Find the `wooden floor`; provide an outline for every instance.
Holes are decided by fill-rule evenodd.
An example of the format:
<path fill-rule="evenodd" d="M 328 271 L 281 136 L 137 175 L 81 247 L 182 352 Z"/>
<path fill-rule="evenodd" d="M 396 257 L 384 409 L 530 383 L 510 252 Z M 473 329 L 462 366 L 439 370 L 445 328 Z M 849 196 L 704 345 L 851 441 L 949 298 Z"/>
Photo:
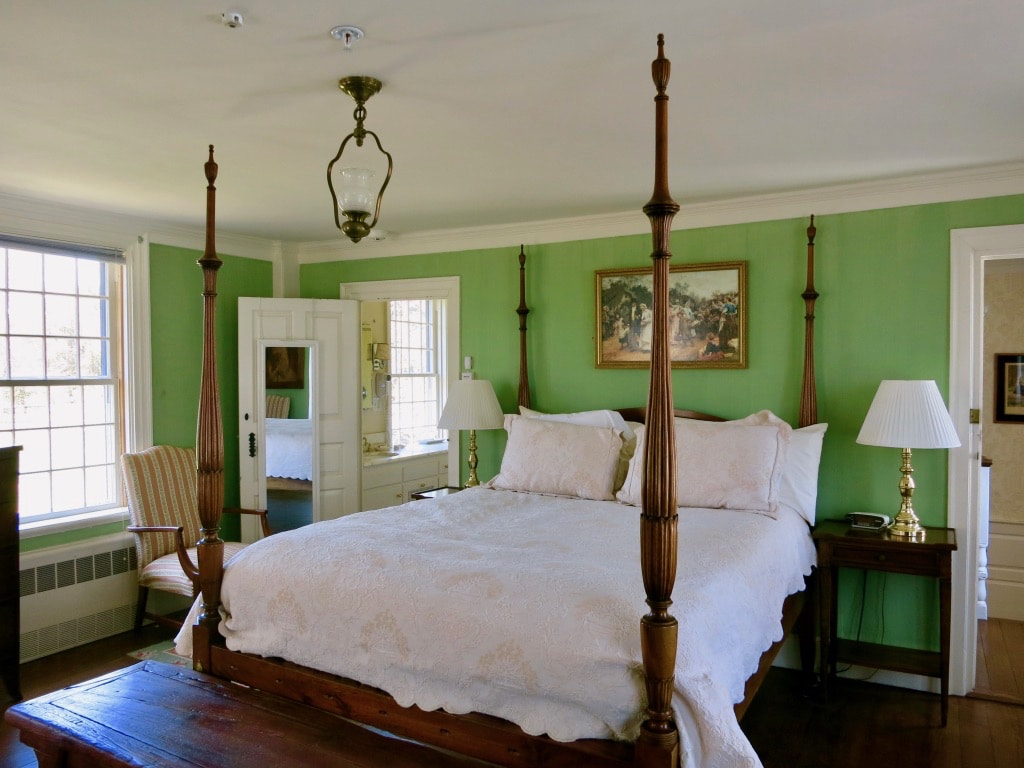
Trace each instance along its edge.
<path fill-rule="evenodd" d="M 848 680 L 837 681 L 826 704 L 804 690 L 797 672 L 773 668 L 743 721 L 743 728 L 767 768 L 1020 768 L 1024 761 L 1024 623 L 992 620 L 979 623 L 978 691 L 970 697 L 950 697 L 948 727 L 940 728 L 938 696 Z M 30 698 L 135 663 L 126 653 L 170 637 L 170 629 L 148 626 L 140 635 L 126 633 L 21 666 L 23 693 Z M 21 745 L 16 731 L 0 723 L 0 768 L 24 768 L 37 765 L 32 752 Z"/>
<path fill-rule="evenodd" d="M 1024 622 L 994 619 L 979 622 L 976 685 L 972 695 L 1024 705 Z"/>

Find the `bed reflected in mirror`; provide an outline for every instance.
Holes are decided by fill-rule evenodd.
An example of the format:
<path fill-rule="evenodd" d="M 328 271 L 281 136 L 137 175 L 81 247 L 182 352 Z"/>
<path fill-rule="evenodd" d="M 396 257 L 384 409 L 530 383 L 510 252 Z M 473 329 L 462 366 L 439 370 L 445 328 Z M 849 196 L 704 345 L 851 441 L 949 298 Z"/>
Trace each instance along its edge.
<path fill-rule="evenodd" d="M 314 483 L 313 478 L 313 423 L 311 411 L 310 385 L 314 378 L 312 374 L 312 348 L 303 346 L 269 346 L 265 348 L 266 437 L 266 504 L 270 527 L 275 533 L 298 528 L 313 522 Z"/>

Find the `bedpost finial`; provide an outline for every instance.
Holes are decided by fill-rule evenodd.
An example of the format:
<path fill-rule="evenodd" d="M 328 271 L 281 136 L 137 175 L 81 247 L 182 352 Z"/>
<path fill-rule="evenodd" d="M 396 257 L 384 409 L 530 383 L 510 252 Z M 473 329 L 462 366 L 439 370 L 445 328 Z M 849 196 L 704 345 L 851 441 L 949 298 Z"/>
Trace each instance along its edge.
<path fill-rule="evenodd" d="M 671 64 L 664 54 L 664 35 L 659 32 L 657 41 L 658 49 L 658 54 L 656 59 L 652 63 L 652 75 L 658 94 L 655 99 L 667 99 L 665 92 L 669 80 L 671 68 Z"/>
<path fill-rule="evenodd" d="M 209 184 L 212 186 L 217 176 L 218 166 L 214 159 L 214 144 L 209 144 L 209 158 L 204 166 L 205 174 Z"/>
<path fill-rule="evenodd" d="M 521 268 L 524 268 L 526 259 L 523 243 L 521 245 L 520 253 L 518 257 L 519 263 Z"/>
<path fill-rule="evenodd" d="M 816 234 L 816 228 L 814 224 L 814 216 L 815 215 L 811 214 L 810 219 L 810 223 L 807 229 L 808 244 L 813 245 Z"/>

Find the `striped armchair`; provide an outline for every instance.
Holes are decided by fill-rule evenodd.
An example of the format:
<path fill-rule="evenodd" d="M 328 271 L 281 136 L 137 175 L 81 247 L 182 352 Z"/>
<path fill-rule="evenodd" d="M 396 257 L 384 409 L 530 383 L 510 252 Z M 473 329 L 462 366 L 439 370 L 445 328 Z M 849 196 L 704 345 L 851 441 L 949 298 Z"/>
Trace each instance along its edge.
<path fill-rule="evenodd" d="M 150 588 L 194 598 L 199 590 L 196 544 L 201 536 L 197 497 L 197 469 L 194 449 L 165 446 L 156 446 L 137 453 L 124 453 L 121 458 L 122 477 L 131 523 L 127 530 L 134 534 L 138 559 L 139 589 L 135 621 L 136 629 L 140 628 L 145 617 L 162 624 L 181 625 L 167 617 L 145 612 L 148 594 Z M 270 535 L 265 510 L 227 509 L 227 511 L 260 515 L 263 535 Z M 246 545 L 225 541 L 224 550 L 225 563 Z"/>

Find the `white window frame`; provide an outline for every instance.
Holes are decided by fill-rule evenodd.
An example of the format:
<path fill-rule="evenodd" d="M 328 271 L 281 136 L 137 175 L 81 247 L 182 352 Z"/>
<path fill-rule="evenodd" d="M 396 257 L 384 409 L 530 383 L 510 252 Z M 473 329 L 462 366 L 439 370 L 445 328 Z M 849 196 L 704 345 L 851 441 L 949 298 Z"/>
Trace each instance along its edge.
<path fill-rule="evenodd" d="M 122 332 L 122 431 L 125 451 L 136 451 L 152 445 L 152 375 L 150 345 L 149 239 L 141 235 L 124 252 L 125 260 L 122 275 L 122 293 L 120 321 Z M 123 505 L 102 510 L 22 523 L 19 530 L 20 538 L 25 539 L 114 523 L 128 523 L 127 510 Z"/>
<path fill-rule="evenodd" d="M 392 444 L 405 443 L 405 439 L 399 440 L 394 415 L 399 404 L 396 398 L 396 391 L 399 387 L 399 381 L 403 379 L 415 380 L 432 379 L 434 383 L 435 428 L 430 435 L 425 435 L 419 439 L 438 439 L 442 437 L 441 431 L 436 428 L 436 422 L 439 418 L 445 401 L 445 383 L 447 379 L 445 367 L 445 335 L 444 331 L 445 317 L 441 302 L 427 298 L 415 299 L 391 299 L 388 304 L 390 355 L 391 363 L 390 377 L 389 428 Z M 394 303 L 413 302 L 428 302 L 430 338 L 425 346 L 406 346 L 401 344 L 394 333 L 396 322 L 391 313 Z M 397 360 L 400 358 L 402 349 L 428 350 L 432 358 L 431 370 L 412 373 L 404 373 L 398 370 Z"/>

